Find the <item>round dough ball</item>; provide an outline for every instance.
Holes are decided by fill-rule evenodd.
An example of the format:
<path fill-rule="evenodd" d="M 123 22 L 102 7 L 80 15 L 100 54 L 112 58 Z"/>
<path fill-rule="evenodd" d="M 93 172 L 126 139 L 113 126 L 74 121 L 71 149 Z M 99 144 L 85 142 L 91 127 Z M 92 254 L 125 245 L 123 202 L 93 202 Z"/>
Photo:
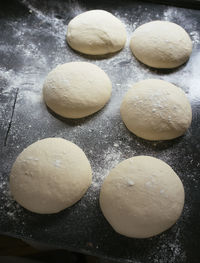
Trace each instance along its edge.
<path fill-rule="evenodd" d="M 122 22 L 110 13 L 106 11 L 102 10 L 92 10 L 83 13 L 79 15 L 72 19 L 68 25 L 67 34 L 67 41 L 70 46 L 74 49 L 80 52 L 85 54 L 96 55 L 102 55 L 118 51 L 123 48 L 126 42 L 126 31 L 124 26 Z"/>
<path fill-rule="evenodd" d="M 100 194 L 100 206 L 105 217 L 114 229 L 117 232 L 128 237 L 141 238 L 146 238 L 154 236 L 168 229 L 177 221 L 181 214 L 184 203 L 184 188 L 179 178 L 170 166 L 158 159 L 147 156 L 137 156 L 121 162 L 115 168 L 111 170 L 109 174 L 103 183 Z"/>
<path fill-rule="evenodd" d="M 59 65 L 48 74 L 43 86 L 43 91 L 44 99 L 49 108 L 58 114 L 64 117 L 71 118 L 79 118 L 87 116 L 93 114 L 99 110 L 107 103 L 111 96 L 112 84 L 109 78 L 105 72 L 100 68 L 92 63 L 82 62 L 72 62 L 61 65 Z"/>
<path fill-rule="evenodd" d="M 74 204 L 84 195 L 91 183 L 92 177 L 92 172 L 90 164 L 85 154 L 78 146 L 71 142 L 61 138 L 48 138 L 35 142 L 22 151 L 17 158 L 12 168 L 10 176 L 10 189 L 13 196 L 16 201 L 25 208 L 33 212 L 44 214 L 56 213 Z"/>
<path fill-rule="evenodd" d="M 192 113 L 191 106 L 185 94 L 181 89 L 170 83 L 159 79 L 147 79 L 137 83 L 128 91 L 123 99 L 120 110 L 122 118 L 127 128 L 133 133 L 139 137 L 149 140 L 169 140 L 183 135 L 190 126 L 192 118 Z"/>
<path fill-rule="evenodd" d="M 189 36 L 185 30 L 180 26 L 174 23 L 166 21 L 154 21 L 142 25 L 137 28 L 134 32 L 130 44 L 131 50 L 138 60 L 147 65 L 151 67 L 160 68 L 174 68 L 179 66 L 187 61 L 192 51 L 192 42 Z"/>

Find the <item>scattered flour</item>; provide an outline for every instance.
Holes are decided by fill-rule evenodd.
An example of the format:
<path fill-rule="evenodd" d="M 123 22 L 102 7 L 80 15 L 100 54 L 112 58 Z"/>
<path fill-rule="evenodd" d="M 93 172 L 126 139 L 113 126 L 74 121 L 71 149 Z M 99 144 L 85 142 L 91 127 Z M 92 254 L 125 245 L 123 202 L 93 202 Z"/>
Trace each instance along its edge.
<path fill-rule="evenodd" d="M 101 157 L 103 164 L 103 166 L 97 165 L 95 165 L 95 176 L 92 183 L 92 190 L 95 191 L 99 189 L 100 189 L 102 183 L 104 178 L 108 175 L 111 169 L 115 167 L 118 163 L 122 161 L 122 155 L 121 151 L 117 151 L 112 148 L 113 147 L 108 147 L 108 149 L 104 151 L 102 156 Z"/>

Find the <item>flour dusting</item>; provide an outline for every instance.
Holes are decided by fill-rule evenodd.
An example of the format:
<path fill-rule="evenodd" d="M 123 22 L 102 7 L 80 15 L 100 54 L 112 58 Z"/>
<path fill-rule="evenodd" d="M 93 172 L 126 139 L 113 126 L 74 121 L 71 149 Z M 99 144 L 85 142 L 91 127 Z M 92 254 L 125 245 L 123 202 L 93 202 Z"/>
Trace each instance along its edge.
<path fill-rule="evenodd" d="M 122 161 L 122 155 L 121 151 L 117 151 L 112 148 L 113 147 L 108 147 L 108 149 L 103 152 L 103 156 L 100 157 L 103 159 L 104 166 L 95 165 L 95 175 L 94 179 L 92 183 L 92 187 L 93 191 L 100 189 L 102 183 L 104 178 L 109 174 L 110 170 L 114 168 L 118 163 Z"/>

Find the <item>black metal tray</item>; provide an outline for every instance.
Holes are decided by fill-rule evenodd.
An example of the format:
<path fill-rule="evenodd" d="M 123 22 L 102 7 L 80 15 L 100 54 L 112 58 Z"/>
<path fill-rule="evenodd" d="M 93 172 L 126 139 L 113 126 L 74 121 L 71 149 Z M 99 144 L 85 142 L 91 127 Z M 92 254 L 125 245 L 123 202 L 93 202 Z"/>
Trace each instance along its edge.
<path fill-rule="evenodd" d="M 188 262 L 192 263 L 200 262 L 200 178 L 199 174 L 200 164 L 200 55 L 200 11 L 138 1 L 52 1 L 12 1 L 1 3 L 0 12 L 0 93 L 0 145 L 1 149 L 0 170 L 0 233 L 51 246 L 94 255 L 124 262 L 151 263 Z M 140 154 L 157 157 L 167 162 L 179 175 L 185 187 L 186 197 L 183 214 L 178 222 L 171 229 L 160 235 L 149 239 L 132 239 L 121 236 L 114 232 L 101 213 L 98 200 L 101 183 L 109 170 L 122 160 Z M 15 203 L 10 196 L 8 189 L 8 179 L 10 169 L 16 157 L 25 147 L 39 139 L 56 136 L 71 140 L 84 150 L 90 161 L 94 172 L 93 183 L 85 196 L 74 206 L 56 215 L 38 215 L 27 211 Z M 146 22 L 158 19 L 171 21 L 183 26 L 190 35 L 193 41 L 193 52 L 188 63 L 175 70 L 159 70 L 151 69 L 140 63 L 133 57 L 128 45 L 118 54 L 101 59 L 82 55 L 71 50 L 66 43 L 65 38 L 68 21 L 76 15 L 89 9 L 106 9 L 118 17 L 125 23 L 129 37 L 136 27 Z M 120 103 L 123 96 L 133 83 L 146 78 L 160 78 L 171 82 L 179 86 L 187 93 L 192 105 L 193 115 L 192 125 L 186 134 L 178 139 L 166 142 L 149 142 L 138 138 L 129 132 L 122 123 L 119 112 Z M 112 80 L 113 86 L 112 98 L 106 107 L 92 116 L 79 120 L 72 120 L 61 118 L 48 110 L 43 102 L 41 94 L 43 81 L 47 73 L 58 64 L 76 60 L 95 63 L 105 70 Z"/>

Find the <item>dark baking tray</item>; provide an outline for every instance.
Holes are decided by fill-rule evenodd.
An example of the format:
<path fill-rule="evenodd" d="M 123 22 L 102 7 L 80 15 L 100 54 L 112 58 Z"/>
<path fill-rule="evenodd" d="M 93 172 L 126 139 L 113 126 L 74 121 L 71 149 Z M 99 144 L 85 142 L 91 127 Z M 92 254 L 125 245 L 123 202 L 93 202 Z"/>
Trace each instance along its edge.
<path fill-rule="evenodd" d="M 171 5 L 176 6 L 191 8 L 199 9 L 200 7 L 200 0 L 147 0 L 144 2 L 149 2 L 163 4 Z"/>
<path fill-rule="evenodd" d="M 0 233 L 17 237 L 22 239 L 56 248 L 62 248 L 124 262 L 150 263 L 163 262 L 189 262 L 193 263 L 200 262 L 200 180 L 199 172 L 200 164 L 200 43 L 200 11 L 139 1 L 46 1 L 13 1 L 1 2 L 0 13 L 0 93 L 0 126 L 1 167 L 0 174 Z M 101 183 L 109 170 L 122 160 L 139 154 L 155 156 L 167 162 L 179 175 L 184 185 L 186 196 L 184 210 L 180 219 L 171 229 L 160 235 L 149 239 L 133 239 L 124 237 L 114 232 L 101 213 L 98 200 Z M 29 212 L 15 203 L 10 196 L 8 189 L 8 178 L 11 167 L 18 154 L 27 146 L 35 141 L 47 137 L 62 137 L 76 143 L 84 150 L 90 161 L 94 172 L 93 183 L 84 197 L 74 206 L 55 215 L 40 215 Z M 126 25 L 129 37 L 137 26 L 152 20 L 163 19 L 177 23 L 185 28 L 193 40 L 193 52 L 188 63 L 177 69 L 171 70 L 159 70 L 151 69 L 138 62 L 132 55 L 128 45 L 120 53 L 102 58 L 85 56 L 71 50 L 66 43 L 65 38 L 67 23 L 76 15 L 89 9 L 104 9 L 111 12 L 121 19 Z M 129 132 L 122 123 L 119 112 L 120 103 L 124 94 L 134 82 L 141 80 L 147 78 L 158 78 L 170 81 L 180 87 L 187 93 L 192 105 L 193 115 L 192 125 L 184 136 L 168 142 L 149 142 L 138 138 Z M 71 120 L 62 118 L 49 111 L 45 106 L 41 98 L 42 83 L 47 73 L 58 64 L 77 60 L 95 63 L 105 70 L 112 80 L 113 86 L 112 98 L 106 107 L 92 116 L 79 120 Z"/>

